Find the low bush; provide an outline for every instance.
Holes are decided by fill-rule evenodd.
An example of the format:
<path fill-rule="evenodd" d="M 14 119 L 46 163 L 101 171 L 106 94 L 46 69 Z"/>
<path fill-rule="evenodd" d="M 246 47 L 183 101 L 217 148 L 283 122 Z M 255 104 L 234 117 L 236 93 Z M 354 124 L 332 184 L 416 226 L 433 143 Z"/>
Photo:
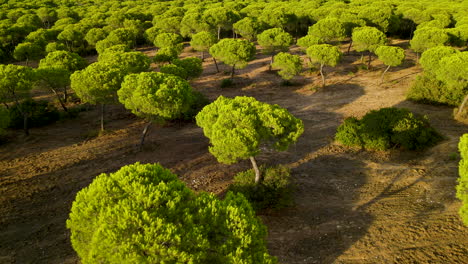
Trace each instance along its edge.
<path fill-rule="evenodd" d="M 223 79 L 221 82 L 220 88 L 225 88 L 230 87 L 234 84 L 233 83 L 232 79 L 228 78 L 229 79 Z"/>
<path fill-rule="evenodd" d="M 184 113 L 183 114 L 183 120 L 189 121 L 193 121 L 195 120 L 195 116 L 207 105 L 211 103 L 209 99 L 202 93 L 194 90 L 193 92 L 193 96 L 194 98 L 189 110 Z"/>
<path fill-rule="evenodd" d="M 291 193 L 292 187 L 290 181 L 290 170 L 284 166 L 266 167 L 261 165 L 260 169 L 263 179 L 259 184 L 255 184 L 255 173 L 253 169 L 238 173 L 234 178 L 234 182 L 230 185 L 229 190 L 235 193 L 242 193 L 251 203 L 254 209 L 258 210 L 270 208 L 282 208 L 288 206 L 292 203 L 292 198 Z"/>
<path fill-rule="evenodd" d="M 43 100 L 36 101 L 31 99 L 23 101 L 20 105 L 21 109 L 27 113 L 28 117 L 28 127 L 38 127 L 47 125 L 55 122 L 60 119 L 60 114 L 56 107 L 48 102 Z M 23 116 L 18 108 L 19 107 L 15 105 L 9 108 L 10 118 L 10 127 L 16 129 L 23 128 L 24 120 Z"/>
<path fill-rule="evenodd" d="M 167 169 L 158 164 L 136 164 L 123 167 L 118 172 L 98 175 L 89 186 L 78 192 L 66 224 L 71 233 L 71 243 L 83 264 L 90 263 L 223 263 L 270 264 L 277 263 L 276 259 L 268 254 L 265 241 L 266 228 L 261 222 L 246 199 L 240 194 L 228 193 L 224 200 L 219 200 L 214 194 L 204 193 L 196 194 Z"/>
<path fill-rule="evenodd" d="M 344 145 L 349 146 L 360 146 L 368 149 L 383 150 L 391 148 L 399 148 L 411 150 L 419 150 L 434 145 L 443 138 L 430 126 L 426 117 L 418 117 L 407 109 L 389 108 L 381 108 L 383 109 L 370 111 L 360 120 L 353 117 L 347 118 L 342 125 L 338 127 L 335 139 Z"/>
<path fill-rule="evenodd" d="M 407 95 L 407 99 L 418 102 L 430 104 L 443 104 L 447 105 L 456 106 L 460 104 L 463 98 L 467 91 L 464 90 L 462 86 L 450 87 L 441 82 L 431 75 L 427 74 L 422 74 L 424 75 L 417 76 L 416 79 L 409 90 Z"/>
<path fill-rule="evenodd" d="M 459 213 L 465 225 L 468 226 L 468 134 L 464 134 L 460 139 L 459 145 L 459 149 L 461 158 L 459 165 L 459 173 L 458 184 L 456 188 L 457 192 L 456 193 L 457 198 L 462 201 L 462 205 L 459 211 Z"/>

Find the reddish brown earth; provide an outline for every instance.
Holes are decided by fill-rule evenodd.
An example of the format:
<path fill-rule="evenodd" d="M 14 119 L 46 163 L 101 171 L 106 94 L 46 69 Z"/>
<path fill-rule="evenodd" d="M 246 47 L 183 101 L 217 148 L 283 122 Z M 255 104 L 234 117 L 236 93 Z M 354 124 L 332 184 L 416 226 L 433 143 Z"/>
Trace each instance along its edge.
<path fill-rule="evenodd" d="M 449 107 L 414 104 L 405 100 L 405 94 L 414 78 L 421 70 L 419 66 L 414 66 L 414 54 L 409 52 L 405 65 L 390 70 L 383 85 L 377 85 L 384 66 L 378 61 L 373 61 L 373 71 L 358 70 L 360 56 L 355 53 L 345 56 L 343 61 L 336 69 L 328 68 L 328 87 L 317 90 L 321 77 L 307 72 L 295 78 L 293 86 L 281 86 L 281 78 L 268 71 L 268 57 L 260 54 L 244 69 L 238 70 L 235 87 L 219 89 L 221 80 L 228 77 L 228 72 L 216 74 L 214 66 L 209 59 L 204 64 L 205 70 L 202 77 L 192 82 L 194 88 L 214 99 L 221 94 L 227 96 L 246 95 L 287 108 L 304 122 L 306 132 L 286 153 L 266 152 L 257 158 L 260 164 L 285 164 L 291 168 L 295 185 L 295 205 L 284 210 L 262 213 L 261 217 L 269 229 L 268 244 L 271 254 L 277 256 L 281 263 L 468 263 L 468 228 L 464 227 L 457 213 L 460 203 L 455 197 L 458 159 L 457 150 L 458 138 L 468 131 L 468 126 L 454 121 Z M 91 182 L 97 174 L 116 171 L 122 166 L 139 161 L 143 163 L 158 162 L 169 168 L 194 189 L 222 193 L 231 181 L 235 173 L 250 168 L 247 160 L 235 165 L 220 165 L 208 151 L 208 141 L 203 135 L 202 130 L 192 123 L 173 123 L 163 126 L 153 126 L 142 152 L 135 151 L 144 123 L 127 112 L 120 106 L 113 106 L 108 113 L 107 134 L 95 137 L 98 126 L 98 108 L 80 113 L 78 118 L 31 130 L 31 136 L 25 139 L 18 130 L 9 142 L 0 146 L 0 263 L 80 263 L 70 244 L 65 222 L 76 193 Z M 347 116 L 363 116 L 368 110 L 391 106 L 403 107 L 428 116 L 432 125 L 445 136 L 445 140 L 433 148 L 422 152 L 391 151 L 379 152 L 343 148 L 333 140 L 337 126 Z M 186 52 L 183 56 L 194 56 L 194 53 Z M 222 71 L 230 69 L 221 65 Z"/>

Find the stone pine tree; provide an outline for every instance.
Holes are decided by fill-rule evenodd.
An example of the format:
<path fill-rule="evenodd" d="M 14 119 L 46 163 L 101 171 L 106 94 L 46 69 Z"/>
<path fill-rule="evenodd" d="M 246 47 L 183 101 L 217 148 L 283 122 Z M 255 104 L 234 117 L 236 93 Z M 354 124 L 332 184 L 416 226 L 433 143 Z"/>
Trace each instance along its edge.
<path fill-rule="evenodd" d="M 198 126 L 202 127 L 205 135 L 210 141 L 209 151 L 216 157 L 218 161 L 227 164 L 231 164 L 246 159 L 250 159 L 255 173 L 255 182 L 258 183 L 262 180 L 255 158 L 261 151 L 262 147 L 270 147 L 279 151 L 283 151 L 287 150 L 290 144 L 296 142 L 299 136 L 303 133 L 304 127 L 302 121 L 296 118 L 285 109 L 277 105 L 272 105 L 258 101 L 252 97 L 236 97 L 232 99 L 220 96 L 217 100 L 206 106 L 196 115 L 196 122 Z"/>
<path fill-rule="evenodd" d="M 302 61 L 298 55 L 294 55 L 287 53 L 281 52 L 276 55 L 275 54 L 274 62 L 272 66 L 280 70 L 278 73 L 285 81 L 288 81 L 292 79 L 292 78 L 300 73 L 302 69 Z"/>
<path fill-rule="evenodd" d="M 304 50 L 313 45 L 322 44 L 325 42 L 320 38 L 315 36 L 309 35 L 307 35 L 297 40 L 297 45 L 303 49 Z"/>
<path fill-rule="evenodd" d="M 192 191 L 175 175 L 159 164 L 144 164 L 137 163 L 120 168 L 117 172 L 97 176 L 89 186 L 78 192 L 72 206 L 66 225 L 71 233 L 71 244 L 83 264 L 102 263 L 240 263 L 251 264 L 275 264 L 278 260 L 268 254 L 265 240 L 267 233 L 266 227 L 262 224 L 249 203 L 243 195 L 229 192 L 223 200 L 218 199 L 214 194 Z"/>
<path fill-rule="evenodd" d="M 312 62 L 320 64 L 320 72 L 322 80 L 322 87 L 325 87 L 325 75 L 322 68 L 326 65 L 334 67 L 338 64 L 341 59 L 342 54 L 338 48 L 334 46 L 327 44 L 321 44 L 317 45 L 312 45 L 305 51 Z"/>
<path fill-rule="evenodd" d="M 226 8 L 222 7 L 216 7 L 208 9 L 204 12 L 205 20 L 206 22 L 214 28 L 215 28 L 217 32 L 217 36 L 218 40 L 220 40 L 221 32 L 222 29 L 228 30 L 232 28 L 232 25 L 239 19 L 238 14 Z"/>
<path fill-rule="evenodd" d="M 335 40 L 341 40 L 346 37 L 346 30 L 344 25 L 339 19 L 335 18 L 327 18 L 320 20 L 309 28 L 308 35 L 314 36 L 319 38 L 323 40 L 324 42 L 329 43 Z"/>
<path fill-rule="evenodd" d="M 387 67 L 382 74 L 381 78 L 380 83 L 383 83 L 385 73 L 389 70 L 390 67 L 398 66 L 401 65 L 405 57 L 404 49 L 400 48 L 401 47 L 383 46 L 379 46 L 375 51 L 375 52 L 378 57 Z"/>
<path fill-rule="evenodd" d="M 360 52 L 369 51 L 369 58 L 367 66 L 369 70 L 372 58 L 372 54 L 378 47 L 386 44 L 387 40 L 386 35 L 375 27 L 370 27 L 366 26 L 364 27 L 360 27 L 354 28 L 352 35 L 352 40 L 354 44 L 355 49 Z"/>
<path fill-rule="evenodd" d="M 458 184 L 456 187 L 456 197 L 462 201 L 462 205 L 459 211 L 460 216 L 465 226 L 468 226 L 468 134 L 464 134 L 461 138 L 458 146 L 461 158 L 459 165 L 459 173 Z"/>
<path fill-rule="evenodd" d="M 190 44 L 194 49 L 201 52 L 201 59 L 204 60 L 204 55 L 210 48 L 212 46 L 217 43 L 217 39 L 215 35 L 207 31 L 203 31 L 193 35 Z M 217 72 L 219 72 L 218 66 L 215 58 L 213 57 Z"/>
<path fill-rule="evenodd" d="M 439 71 L 440 67 L 441 67 L 445 66 L 440 64 L 442 58 L 461 52 L 456 49 L 452 47 L 446 46 L 437 46 L 428 49 L 421 54 L 421 57 L 419 62 L 424 70 L 425 73 L 430 75 L 433 76 Z"/>
<path fill-rule="evenodd" d="M 138 74 L 131 74 L 126 76 L 121 86 L 121 89 L 117 92 L 119 100 L 126 108 L 132 111 L 136 115 L 145 118 L 148 122 L 143 131 L 140 143 L 141 148 L 148 130 L 152 122 L 168 120 L 174 119 L 182 116 L 190 107 L 193 100 L 193 92 L 191 87 L 188 82 L 177 76 L 169 74 L 154 72 L 146 72 Z"/>
<path fill-rule="evenodd" d="M 35 77 L 34 71 L 29 67 L 27 67 L 9 64 L 9 65 L 0 65 L 0 102 L 5 105 L 6 108 L 9 108 L 8 103 L 14 103 L 22 116 L 23 114 L 24 123 L 23 127 L 25 135 L 29 135 L 28 120 L 28 113 L 27 109 L 23 109 L 21 102 L 24 99 L 30 97 L 30 92 L 32 88 Z"/>
<path fill-rule="evenodd" d="M 264 31 L 257 36 L 257 40 L 259 45 L 263 47 L 263 52 L 271 56 L 270 63 L 270 71 L 272 66 L 275 54 L 282 51 L 287 51 L 292 43 L 293 39 L 291 35 L 280 28 L 273 28 Z"/>
<path fill-rule="evenodd" d="M 250 17 L 246 17 L 242 19 L 233 24 L 233 28 L 236 34 L 239 34 L 246 39 L 250 41 L 252 41 L 256 38 L 257 34 L 261 28 L 261 24 L 256 18 Z"/>
<path fill-rule="evenodd" d="M 231 66 L 232 66 L 231 77 L 232 78 L 234 77 L 235 69 L 240 69 L 246 67 L 249 61 L 253 60 L 256 50 L 254 44 L 246 40 L 236 39 L 223 39 L 216 44 L 211 47 L 209 51 L 212 56 Z"/>
<path fill-rule="evenodd" d="M 410 42 L 410 46 L 417 54 L 419 57 L 419 54 L 430 48 L 438 46 L 443 46 L 449 41 L 449 37 L 446 31 L 443 29 L 431 27 L 424 27 L 414 31 L 414 35 Z"/>
<path fill-rule="evenodd" d="M 93 104 L 101 104 L 100 125 L 101 131 L 104 131 L 104 117 L 105 105 L 116 101 L 116 94 L 126 73 L 118 68 L 112 67 L 111 65 L 101 62 L 97 62 L 90 65 L 83 70 L 77 71 L 71 75 L 71 87 L 82 102 Z"/>
<path fill-rule="evenodd" d="M 29 42 L 24 42 L 26 43 L 21 43 L 16 46 L 13 53 L 13 56 L 16 60 L 21 61 L 25 61 L 27 67 L 29 60 L 36 60 L 42 57 L 44 53 L 44 48 L 42 47 L 38 44 Z"/>

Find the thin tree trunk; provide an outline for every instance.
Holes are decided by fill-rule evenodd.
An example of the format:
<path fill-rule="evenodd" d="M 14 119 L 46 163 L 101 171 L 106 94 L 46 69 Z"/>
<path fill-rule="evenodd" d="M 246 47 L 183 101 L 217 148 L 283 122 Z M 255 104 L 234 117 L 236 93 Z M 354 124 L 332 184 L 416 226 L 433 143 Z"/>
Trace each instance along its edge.
<path fill-rule="evenodd" d="M 61 98 L 61 96 L 57 93 L 55 89 L 51 88 L 52 92 L 56 95 L 62 107 L 65 112 L 68 112 L 68 110 Z"/>
<path fill-rule="evenodd" d="M 261 179 L 261 175 L 258 167 L 254 157 L 252 156 L 251 155 L 250 160 L 251 161 L 255 174 L 255 184 L 259 184 Z"/>
<path fill-rule="evenodd" d="M 235 63 L 232 67 L 231 75 L 231 79 L 233 79 L 235 72 Z"/>
<path fill-rule="evenodd" d="M 274 55 L 271 55 L 270 60 L 269 71 L 273 70 L 272 69 L 272 66 L 274 58 Z"/>
<path fill-rule="evenodd" d="M 467 94 L 464 99 L 458 110 L 457 115 L 461 114 L 464 108 L 466 103 L 467 103 L 468 99 L 468 94 Z"/>
<path fill-rule="evenodd" d="M 381 84 L 382 84 L 384 80 L 384 76 L 387 71 L 388 71 L 391 66 L 390 65 L 388 66 L 387 67 L 383 73 L 381 77 L 380 85 Z"/>
<path fill-rule="evenodd" d="M 150 126 L 152 123 L 153 122 L 149 121 L 144 128 L 144 130 L 143 130 L 140 142 L 139 149 L 141 151 L 144 141 L 144 140 L 146 136 Z"/>
<path fill-rule="evenodd" d="M 104 131 L 104 119 L 105 105 L 103 104 L 101 104 L 101 131 Z"/>
<path fill-rule="evenodd" d="M 28 66 L 28 58 L 26 58 L 26 66 Z"/>
<path fill-rule="evenodd" d="M 367 68 L 369 71 L 371 64 L 372 54 L 373 53 L 369 52 L 369 56 Z"/>
<path fill-rule="evenodd" d="M 323 73 L 323 68 L 324 64 L 322 63 L 320 67 L 320 72 L 322 80 L 322 88 L 325 87 L 325 77 Z"/>
<path fill-rule="evenodd" d="M 347 52 L 348 55 L 350 52 L 351 46 L 352 48 L 353 41 L 351 40 L 348 47 Z"/>
<path fill-rule="evenodd" d="M 362 51 L 361 55 L 361 59 L 360 60 L 362 65 L 364 62 L 364 55 Z"/>
<path fill-rule="evenodd" d="M 218 36 L 218 40 L 220 40 L 221 27 L 219 26 L 218 25 L 218 30 L 217 34 Z"/>
<path fill-rule="evenodd" d="M 216 60 L 213 56 L 213 61 L 214 61 L 216 68 L 218 74 L 219 72 L 219 68 Z"/>
<path fill-rule="evenodd" d="M 24 120 L 23 124 L 23 128 L 26 136 L 29 136 L 28 118 L 27 114 L 25 112 L 23 115 Z"/>
<path fill-rule="evenodd" d="M 68 93 L 66 85 L 63 90 L 64 91 L 63 96 L 63 101 L 66 102 L 68 101 Z"/>
<path fill-rule="evenodd" d="M 201 54 L 201 60 L 204 61 L 204 51 L 202 51 Z"/>
<path fill-rule="evenodd" d="M 416 52 L 416 64 L 420 63 L 419 62 L 419 52 Z"/>

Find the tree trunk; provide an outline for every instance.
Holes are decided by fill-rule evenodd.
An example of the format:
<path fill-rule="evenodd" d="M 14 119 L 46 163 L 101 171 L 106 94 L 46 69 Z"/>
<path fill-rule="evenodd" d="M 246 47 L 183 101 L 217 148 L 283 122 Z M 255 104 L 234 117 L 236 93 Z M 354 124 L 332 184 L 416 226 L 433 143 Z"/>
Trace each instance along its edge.
<path fill-rule="evenodd" d="M 101 121 L 101 131 L 104 131 L 104 119 L 105 105 L 103 104 L 101 104 L 101 119 L 100 117 Z"/>
<path fill-rule="evenodd" d="M 350 50 L 352 46 L 353 41 L 351 40 L 348 47 L 347 52 L 348 55 L 350 52 Z"/>
<path fill-rule="evenodd" d="M 143 130 L 140 142 L 139 149 L 141 151 L 144 141 L 145 138 L 147 134 L 149 128 L 152 123 L 153 122 L 149 121 L 144 128 L 144 130 Z"/>
<path fill-rule="evenodd" d="M 217 30 L 218 40 L 220 40 L 221 26 L 218 26 L 218 32 Z"/>
<path fill-rule="evenodd" d="M 231 79 L 233 79 L 235 72 L 235 63 L 232 67 L 231 75 Z"/>
<path fill-rule="evenodd" d="M 461 114 L 463 110 L 463 107 L 464 109 L 466 102 L 467 104 L 468 98 L 468 94 L 467 94 L 464 99 L 458 110 L 457 115 Z"/>
<path fill-rule="evenodd" d="M 384 76 L 387 71 L 388 71 L 391 66 L 390 65 L 388 66 L 387 67 L 383 73 L 381 77 L 380 84 L 382 84 L 384 80 Z"/>
<path fill-rule="evenodd" d="M 55 89 L 51 88 L 52 92 L 56 95 L 62 107 L 65 112 L 68 112 L 68 110 L 63 101 L 62 100 L 61 96 L 57 93 Z"/>
<path fill-rule="evenodd" d="M 361 59 L 360 60 L 362 65 L 364 62 L 364 55 L 362 51 L 361 55 Z"/>
<path fill-rule="evenodd" d="M 204 61 L 204 51 L 202 51 L 201 54 L 201 60 Z"/>
<path fill-rule="evenodd" d="M 420 63 L 419 62 L 419 54 L 420 53 L 416 52 L 416 64 Z"/>
<path fill-rule="evenodd" d="M 213 61 L 214 61 L 217 72 L 218 74 L 219 72 L 219 68 L 216 60 L 213 56 Z"/>
<path fill-rule="evenodd" d="M 271 55 L 269 69 L 270 72 L 272 70 L 272 66 L 274 58 L 274 55 Z"/>
<path fill-rule="evenodd" d="M 250 159 L 251 162 L 255 173 L 255 184 L 259 184 L 261 179 L 261 177 L 259 169 L 255 160 L 253 156 L 251 156 Z"/>
<path fill-rule="evenodd" d="M 67 88 L 65 85 L 63 92 L 64 90 L 63 97 L 63 101 L 66 102 L 68 101 L 68 93 Z"/>
<path fill-rule="evenodd" d="M 326 87 L 325 86 L 325 77 L 323 73 L 323 68 L 324 64 L 322 63 L 320 66 L 320 72 L 322 80 L 322 88 Z"/>
<path fill-rule="evenodd" d="M 26 136 L 29 136 L 28 118 L 28 116 L 26 112 L 24 112 L 23 115 L 24 120 L 22 121 L 24 121 L 23 124 L 23 128 Z"/>
<path fill-rule="evenodd" d="M 26 66 L 28 66 L 28 59 L 27 57 L 25 62 Z"/>
<path fill-rule="evenodd" d="M 372 53 L 370 52 L 369 51 L 369 56 L 367 68 L 369 70 L 371 66 Z"/>

